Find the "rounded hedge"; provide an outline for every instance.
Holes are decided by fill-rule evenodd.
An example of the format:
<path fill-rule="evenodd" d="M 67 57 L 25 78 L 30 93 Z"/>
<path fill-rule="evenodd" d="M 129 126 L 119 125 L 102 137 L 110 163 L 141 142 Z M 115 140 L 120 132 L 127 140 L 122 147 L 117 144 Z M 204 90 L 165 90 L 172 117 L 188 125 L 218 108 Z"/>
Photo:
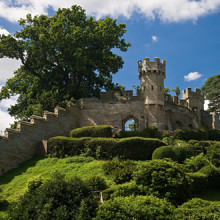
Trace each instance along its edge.
<path fill-rule="evenodd" d="M 165 200 L 160 199 L 155 197 L 151 195 L 152 196 L 140 196 L 134 197 L 136 196 L 124 197 L 117 197 L 104 202 L 99 208 L 95 220 L 106 220 L 121 219 L 125 220 L 136 219 L 146 220 L 153 219 L 172 219 L 174 208 L 174 206 Z"/>
<path fill-rule="evenodd" d="M 148 161 L 138 166 L 137 170 L 134 174 L 134 179 L 136 184 L 144 186 L 152 194 L 156 195 L 160 198 L 166 198 L 174 204 L 181 204 L 191 198 L 192 184 L 192 180 L 186 172 L 185 166 L 177 163 L 170 160 L 151 160 L 153 161 Z"/>
<path fill-rule="evenodd" d="M 168 146 L 163 146 L 161 147 L 160 147 L 156 149 L 155 150 L 152 155 L 152 159 L 160 159 L 169 158 L 175 161 L 178 161 L 178 158 L 172 147 Z"/>
<path fill-rule="evenodd" d="M 210 220 L 220 219 L 220 203 L 218 202 L 212 202 L 204 200 L 197 198 L 193 198 L 193 199 L 187 202 L 175 209 L 174 214 L 175 219 L 188 220 L 190 219 L 197 220 L 205 219 Z"/>
<path fill-rule="evenodd" d="M 180 146 L 175 146 L 174 145 L 173 150 L 177 156 L 177 158 L 179 163 L 183 163 L 187 157 L 187 151 L 186 147 Z"/>
<path fill-rule="evenodd" d="M 80 128 L 75 129 L 70 132 L 70 137 L 78 138 L 81 137 L 112 137 L 112 130 L 111 126 L 106 125 L 103 125 L 99 126 L 88 126 Z"/>

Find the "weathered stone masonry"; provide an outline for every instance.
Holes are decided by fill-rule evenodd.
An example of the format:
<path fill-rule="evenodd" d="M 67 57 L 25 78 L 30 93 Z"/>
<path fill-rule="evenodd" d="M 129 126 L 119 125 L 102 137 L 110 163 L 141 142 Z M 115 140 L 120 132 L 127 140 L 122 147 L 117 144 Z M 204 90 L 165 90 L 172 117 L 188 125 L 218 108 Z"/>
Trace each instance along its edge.
<path fill-rule="evenodd" d="M 46 148 L 45 141 L 51 137 L 60 135 L 69 136 L 69 132 L 75 128 L 92 125 L 108 125 L 112 126 L 114 132 L 124 129 L 124 126 L 127 120 L 132 119 L 136 122 L 138 131 L 150 125 L 154 125 L 159 129 L 163 129 L 174 130 L 180 128 L 197 128 L 202 126 L 212 128 L 220 128 L 219 114 L 215 113 L 211 114 L 203 110 L 203 97 L 199 88 L 193 91 L 189 88 L 183 91 L 183 96 L 180 100 L 168 94 L 164 94 L 164 80 L 166 76 L 166 64 L 164 60 L 161 63 L 159 58 L 155 58 L 151 63 L 148 57 L 143 60 L 138 62 L 138 72 L 141 86 L 136 97 L 133 94 L 133 90 L 125 91 L 123 95 L 111 92 L 104 92 L 100 94 L 100 99 L 95 98 L 81 99 L 74 103 L 72 103 L 65 109 L 57 107 L 53 113 L 45 111 L 43 117 L 31 116 L 30 122 L 19 122 L 16 130 L 6 128 L 5 135 L 0 137 L 0 175 L 17 166 L 22 162 L 32 157 L 33 155 L 46 153 Z"/>

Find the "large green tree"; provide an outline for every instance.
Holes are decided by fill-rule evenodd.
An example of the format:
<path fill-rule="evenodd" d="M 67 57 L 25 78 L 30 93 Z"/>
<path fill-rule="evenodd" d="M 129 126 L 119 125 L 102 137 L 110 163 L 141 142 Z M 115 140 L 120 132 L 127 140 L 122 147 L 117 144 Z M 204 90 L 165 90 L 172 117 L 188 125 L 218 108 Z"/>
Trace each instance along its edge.
<path fill-rule="evenodd" d="M 122 58 L 114 53 L 115 48 L 125 52 L 131 43 L 125 42 L 123 36 L 126 31 L 126 24 L 117 24 L 117 21 L 107 17 L 104 19 L 96 20 L 92 17 L 87 17 L 84 10 L 79 6 L 74 5 L 69 9 L 64 8 L 59 10 L 51 17 L 43 15 L 32 17 L 29 13 L 25 19 L 20 19 L 21 30 L 16 32 L 14 36 L 0 36 L 0 58 L 7 57 L 21 60 L 22 65 L 14 73 L 14 77 L 7 80 L 6 84 L 2 89 L 0 93 L 0 99 L 5 99 L 19 94 L 17 104 L 9 108 L 9 113 L 18 118 L 27 118 L 34 113 L 40 114 L 42 109 L 53 110 L 56 105 L 62 105 L 73 98 L 78 99 L 82 97 L 98 97 L 101 90 L 115 90 L 120 89 L 120 85 L 112 83 L 112 74 L 114 74 L 123 66 L 123 62 Z"/>
<path fill-rule="evenodd" d="M 209 100 L 209 110 L 212 111 L 220 112 L 220 74 L 218 74 L 213 76 L 208 78 L 208 79 L 205 83 L 202 88 L 202 91 L 205 96 L 205 99 Z"/>

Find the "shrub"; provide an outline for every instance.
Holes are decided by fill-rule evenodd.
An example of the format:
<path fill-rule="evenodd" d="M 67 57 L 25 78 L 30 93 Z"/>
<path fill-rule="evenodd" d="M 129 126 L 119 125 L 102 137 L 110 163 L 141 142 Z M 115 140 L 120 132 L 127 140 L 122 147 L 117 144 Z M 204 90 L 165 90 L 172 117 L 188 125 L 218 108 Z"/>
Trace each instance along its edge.
<path fill-rule="evenodd" d="M 204 155 L 202 152 L 201 154 L 200 154 L 196 156 L 190 157 L 192 158 L 187 158 L 184 163 L 186 167 L 189 172 L 195 172 L 199 171 L 202 167 L 209 165 L 210 163 Z"/>
<path fill-rule="evenodd" d="M 156 149 L 155 150 L 152 155 L 152 159 L 160 159 L 169 158 L 175 161 L 179 160 L 178 159 L 177 156 L 172 147 L 168 146 L 164 146 L 160 147 Z"/>
<path fill-rule="evenodd" d="M 57 137 L 53 137 L 48 140 L 48 146 L 47 150 L 48 154 L 52 157 L 64 158 L 66 156 L 70 156 L 79 155 L 85 151 L 85 145 L 86 141 L 90 138 L 74 138 L 59 136 Z"/>
<path fill-rule="evenodd" d="M 175 209 L 174 214 L 175 219 L 189 220 L 190 219 L 196 220 L 205 219 L 209 220 L 220 219 L 220 203 L 208 201 L 197 198 L 193 198 L 193 199 L 187 202 Z"/>
<path fill-rule="evenodd" d="M 103 125 L 99 126 L 88 126 L 80 128 L 75 129 L 70 132 L 70 136 L 75 138 L 84 137 L 112 137 L 112 128 L 110 126 L 106 125 Z"/>
<path fill-rule="evenodd" d="M 132 181 L 125 183 L 116 185 L 110 188 L 110 192 L 111 192 L 109 196 L 112 198 L 118 197 L 121 196 L 125 197 L 128 196 L 135 195 L 133 196 L 142 195 L 146 195 L 146 190 L 142 187 L 137 185 L 134 181 Z"/>
<path fill-rule="evenodd" d="M 165 137 L 161 140 L 168 145 L 174 145 L 175 144 L 175 140 L 173 138 L 167 137 Z"/>
<path fill-rule="evenodd" d="M 175 130 L 174 133 L 174 137 L 178 139 L 187 140 L 208 140 L 208 132 L 206 130 L 202 129 L 184 129 L 180 130 Z"/>
<path fill-rule="evenodd" d="M 11 219 L 62 219 L 92 219 L 95 215 L 95 211 L 97 207 L 97 203 L 94 199 L 90 190 L 79 178 L 75 178 L 65 181 L 64 176 L 58 174 L 54 174 L 50 180 L 48 180 L 42 185 L 34 190 L 30 189 L 23 195 L 17 203 L 14 209 L 10 213 Z"/>
<path fill-rule="evenodd" d="M 118 141 L 113 138 L 90 138 L 86 137 L 82 138 L 76 138 L 62 137 L 53 137 L 48 140 L 48 154 L 53 157 L 63 158 L 67 156 L 71 156 L 83 154 L 85 156 L 90 156 L 99 159 L 111 159 L 117 156 L 124 159 L 143 160 L 150 159 L 153 151 L 158 147 L 159 147 L 165 144 L 157 139 L 137 138 L 139 137 L 121 139 Z"/>
<path fill-rule="evenodd" d="M 118 155 L 117 144 L 117 140 L 116 140 L 112 138 L 89 138 L 85 143 L 85 153 L 87 156 L 91 156 L 97 159 L 111 159 L 116 156 Z"/>
<path fill-rule="evenodd" d="M 118 153 L 119 157 L 121 157 L 125 159 L 138 160 L 147 160 L 151 159 L 153 153 L 155 149 L 161 146 L 165 145 L 163 142 L 157 139 L 144 138 L 138 137 L 134 137 L 132 138 L 124 138 L 119 140 L 117 144 Z"/>
<path fill-rule="evenodd" d="M 220 141 L 220 129 L 212 129 L 208 130 L 208 140 L 219 141 Z"/>
<path fill-rule="evenodd" d="M 135 137 L 141 137 L 150 138 L 154 138 L 158 137 L 158 130 L 157 128 L 153 126 L 150 126 L 141 131 L 125 131 L 123 130 L 116 133 L 116 137 L 120 138 Z"/>
<path fill-rule="evenodd" d="M 177 157 L 179 163 L 183 163 L 187 157 L 187 148 L 185 147 L 179 146 L 175 146 L 174 145 L 173 150 L 175 153 Z"/>
<path fill-rule="evenodd" d="M 199 172 L 195 172 L 197 173 L 189 173 L 189 176 L 192 178 L 193 182 L 192 186 L 193 186 L 192 188 L 194 193 L 198 193 L 204 191 L 202 190 L 206 189 L 208 183 L 208 179 L 207 175 L 203 174 Z"/>
<path fill-rule="evenodd" d="M 86 180 L 87 185 L 89 186 L 92 191 L 104 190 L 108 188 L 108 187 L 104 178 L 96 175 L 95 175 L 93 176 L 92 176 Z"/>
<path fill-rule="evenodd" d="M 220 142 L 215 144 L 214 144 L 206 148 L 207 152 L 206 156 L 211 162 L 213 164 L 217 167 L 220 167 Z"/>
<path fill-rule="evenodd" d="M 199 142 L 198 140 L 189 140 L 188 143 L 193 146 Z"/>
<path fill-rule="evenodd" d="M 171 133 L 168 131 L 164 130 L 164 132 L 163 130 L 161 136 L 162 138 L 169 137 L 171 136 Z"/>
<path fill-rule="evenodd" d="M 133 162 L 129 160 L 123 161 L 111 160 L 113 161 L 109 161 L 103 164 L 103 167 L 102 165 L 105 174 L 110 175 L 113 177 L 114 182 L 118 184 L 127 182 L 131 180 L 133 174 L 136 169 L 136 163 Z"/>
<path fill-rule="evenodd" d="M 212 187 L 215 187 L 220 188 L 220 169 L 217 169 L 214 165 L 210 164 L 210 165 L 205 166 L 199 170 L 200 173 L 205 174 L 208 178 L 208 185 Z"/>
<path fill-rule="evenodd" d="M 125 197 L 117 197 L 109 200 L 105 202 L 100 206 L 96 216 L 95 220 L 102 220 L 123 219 L 140 219 L 144 220 L 155 219 L 172 219 L 172 212 L 174 211 L 174 207 L 168 202 L 164 200 L 155 197 L 151 195 L 152 196 L 141 196 L 133 197 L 135 196 Z"/>
<path fill-rule="evenodd" d="M 184 166 L 175 162 L 168 160 L 153 160 L 144 163 L 139 166 L 134 174 L 134 178 L 135 182 L 139 185 L 145 186 L 149 192 L 154 194 L 161 198 L 166 198 L 174 204 L 180 204 L 188 200 L 191 196 L 191 191 L 192 179 L 186 174 Z"/>

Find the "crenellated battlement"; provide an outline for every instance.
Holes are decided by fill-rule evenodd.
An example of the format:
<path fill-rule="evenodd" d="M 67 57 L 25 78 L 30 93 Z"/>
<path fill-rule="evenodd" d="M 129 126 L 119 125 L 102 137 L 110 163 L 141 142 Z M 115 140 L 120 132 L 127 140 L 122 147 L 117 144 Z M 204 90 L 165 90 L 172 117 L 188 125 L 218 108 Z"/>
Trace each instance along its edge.
<path fill-rule="evenodd" d="M 199 88 L 195 88 L 195 89 L 193 92 L 191 88 L 185 88 L 187 89 L 182 91 L 183 97 L 183 99 L 187 99 L 188 98 L 198 96 L 199 98 L 202 94 L 201 95 L 201 90 Z"/>
<path fill-rule="evenodd" d="M 166 77 L 165 72 L 166 74 L 166 61 L 164 60 L 163 59 L 161 63 L 160 60 L 160 58 L 156 57 L 155 56 L 154 61 L 151 62 L 149 58 L 144 58 L 144 59 L 143 63 L 140 59 L 140 61 L 138 61 L 138 67 L 139 79 L 140 77 L 140 76 L 146 73 L 157 73 L 162 74 L 164 78 Z"/>

